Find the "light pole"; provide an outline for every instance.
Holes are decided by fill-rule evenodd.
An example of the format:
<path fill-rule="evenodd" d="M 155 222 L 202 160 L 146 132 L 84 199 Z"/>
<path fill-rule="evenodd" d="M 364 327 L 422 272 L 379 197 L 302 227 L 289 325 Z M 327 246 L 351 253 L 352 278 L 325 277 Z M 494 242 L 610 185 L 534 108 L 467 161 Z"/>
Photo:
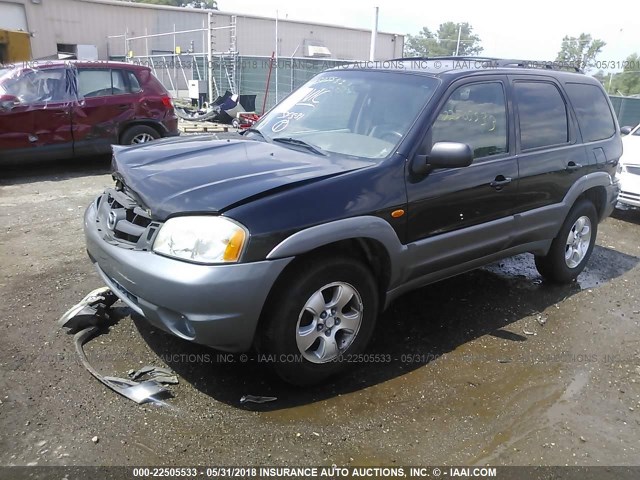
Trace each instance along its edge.
<path fill-rule="evenodd" d="M 462 25 L 460 24 L 458 24 L 458 33 L 456 49 L 455 56 L 458 56 L 459 54 L 459 49 L 461 38 L 461 29 Z"/>

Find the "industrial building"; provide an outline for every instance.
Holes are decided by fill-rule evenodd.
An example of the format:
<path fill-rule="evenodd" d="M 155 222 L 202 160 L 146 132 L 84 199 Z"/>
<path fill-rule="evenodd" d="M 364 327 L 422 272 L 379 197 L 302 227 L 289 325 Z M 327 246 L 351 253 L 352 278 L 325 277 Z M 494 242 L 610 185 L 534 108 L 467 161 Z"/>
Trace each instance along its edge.
<path fill-rule="evenodd" d="M 285 18 L 270 18 L 212 10 L 173 7 L 108 0 L 0 0 L 0 29 L 29 31 L 32 37 L 31 47 L 33 59 L 66 58 L 81 58 L 107 60 L 123 60 L 148 63 L 167 88 L 179 96 L 192 78 L 205 83 L 212 97 L 227 90 L 258 94 L 263 91 L 271 55 L 278 59 L 273 80 L 275 84 L 268 103 L 273 102 L 317 72 L 336 64 L 354 60 L 369 60 L 372 34 L 370 30 L 290 20 Z M 384 60 L 403 56 L 404 35 L 378 32 L 376 36 L 374 60 Z"/>

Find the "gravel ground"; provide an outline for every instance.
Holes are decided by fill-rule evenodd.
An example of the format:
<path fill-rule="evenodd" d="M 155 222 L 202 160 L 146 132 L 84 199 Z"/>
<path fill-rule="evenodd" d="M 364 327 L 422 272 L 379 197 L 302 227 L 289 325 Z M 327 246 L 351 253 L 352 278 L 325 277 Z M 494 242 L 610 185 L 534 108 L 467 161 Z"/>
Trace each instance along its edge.
<path fill-rule="evenodd" d="M 171 367 L 180 377 L 167 406 L 137 405 L 102 386 L 78 363 L 71 337 L 55 325 L 60 315 L 92 289 L 103 286 L 85 254 L 81 220 L 86 205 L 111 182 L 107 159 L 5 170 L 0 181 L 0 465 L 333 465 L 637 465 L 640 458 L 640 211 L 619 212 L 602 224 L 590 266 L 573 285 L 562 287 L 545 284 L 535 272 L 531 255 L 519 256 L 405 295 L 380 317 L 370 353 L 382 355 L 378 361 L 354 365 L 350 372 L 322 386 L 306 390 L 289 387 L 276 378 L 265 363 L 252 354 L 245 362 L 156 331 L 118 302 L 116 308 L 118 322 L 86 346 L 91 363 L 104 374 L 126 376 L 127 370 L 147 365 Z M 277 402 L 259 405 L 239 403 L 244 394 L 276 396 Z"/>

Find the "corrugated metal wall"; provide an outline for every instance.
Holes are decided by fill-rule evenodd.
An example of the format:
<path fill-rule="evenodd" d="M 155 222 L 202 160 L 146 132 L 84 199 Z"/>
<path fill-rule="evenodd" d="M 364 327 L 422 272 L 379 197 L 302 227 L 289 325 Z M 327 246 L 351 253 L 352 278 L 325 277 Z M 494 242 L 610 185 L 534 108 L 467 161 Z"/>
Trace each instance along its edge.
<path fill-rule="evenodd" d="M 358 30 L 329 26 L 308 24 L 279 20 L 278 25 L 278 55 L 283 57 L 304 56 L 302 43 L 306 40 L 314 40 L 322 43 L 330 50 L 332 58 L 347 60 L 368 60 L 371 36 L 369 32 Z M 252 55 L 269 56 L 275 49 L 275 21 L 271 19 L 261 19 L 245 17 L 238 17 L 237 21 L 238 29 L 238 51 L 243 55 Z M 380 33 L 377 38 L 376 51 L 376 59 L 388 59 L 400 57 L 402 53 L 402 47 L 403 37 L 385 33 Z"/>
<path fill-rule="evenodd" d="M 32 46 L 34 58 L 41 58 L 57 54 L 56 44 L 91 44 L 97 46 L 100 58 L 107 59 L 109 55 L 124 55 L 124 40 L 114 39 L 107 43 L 107 36 L 123 34 L 127 31 L 129 36 L 171 32 L 175 26 L 176 30 L 199 29 L 207 22 L 207 12 L 202 10 L 181 9 L 99 0 L 46 0 L 37 5 L 28 0 L 12 0 L 12 3 L 21 3 L 25 6 L 29 31 L 33 32 Z M 332 58 L 366 60 L 369 56 L 370 32 L 339 27 L 280 20 L 278 25 L 279 31 L 279 54 L 288 57 L 292 56 L 297 47 L 305 40 L 318 40 L 324 43 L 332 53 Z M 237 20 L 237 49 L 241 55 L 260 55 L 269 56 L 275 49 L 275 20 L 238 15 Z M 386 59 L 401 56 L 404 36 L 380 33 L 377 40 L 377 59 Z M 173 50 L 173 38 L 166 38 L 135 42 L 132 46 L 136 54 L 144 54 L 148 45 L 149 50 Z M 225 51 L 229 49 L 230 35 L 229 29 L 215 32 L 214 50 Z M 196 51 L 207 51 L 202 42 L 202 35 L 195 34 L 178 39 L 180 45 L 185 51 L 193 40 Z M 230 25 L 231 13 L 220 12 L 214 15 L 215 25 L 221 27 Z M 303 56 L 300 46 L 297 56 Z"/>

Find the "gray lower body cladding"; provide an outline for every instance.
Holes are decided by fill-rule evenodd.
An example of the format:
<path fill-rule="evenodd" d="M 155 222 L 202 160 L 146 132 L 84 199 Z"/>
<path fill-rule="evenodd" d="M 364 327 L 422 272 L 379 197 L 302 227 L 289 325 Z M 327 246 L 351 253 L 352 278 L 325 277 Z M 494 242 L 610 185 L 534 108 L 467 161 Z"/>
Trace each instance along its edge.
<path fill-rule="evenodd" d="M 85 214 L 84 228 L 88 253 L 104 281 L 123 302 L 153 325 L 178 337 L 226 351 L 236 352 L 245 351 L 251 347 L 262 308 L 275 281 L 292 258 L 286 258 L 243 264 L 215 265 L 198 265 L 164 257 L 148 251 L 129 250 L 104 242 L 98 229 L 95 204 L 91 204 Z"/>

